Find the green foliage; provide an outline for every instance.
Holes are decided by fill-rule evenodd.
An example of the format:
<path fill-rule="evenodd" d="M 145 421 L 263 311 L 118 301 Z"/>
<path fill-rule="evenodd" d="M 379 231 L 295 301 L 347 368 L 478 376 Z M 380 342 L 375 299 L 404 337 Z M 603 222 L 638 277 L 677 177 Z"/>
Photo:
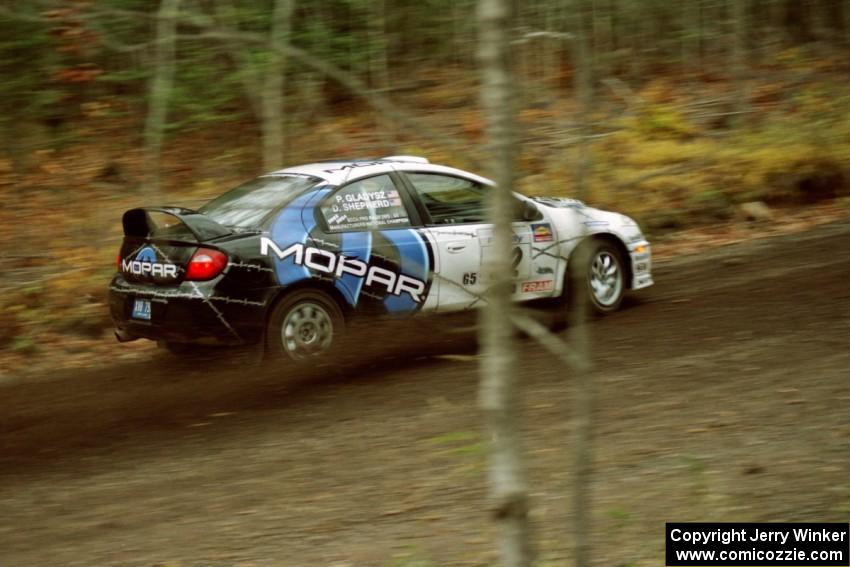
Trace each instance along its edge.
<path fill-rule="evenodd" d="M 486 454 L 488 448 L 486 443 L 482 441 L 479 433 L 467 431 L 461 431 L 457 432 L 452 432 L 433 438 L 431 441 L 435 444 L 446 447 L 448 451 L 455 455 L 465 457 L 476 457 Z"/>
<path fill-rule="evenodd" d="M 761 200 L 773 205 L 796 205 L 834 196 L 845 207 L 850 201 L 850 95 L 846 87 L 846 45 L 829 28 L 807 30 L 814 43 L 781 31 L 790 24 L 779 9 L 773 21 L 751 17 L 752 38 L 759 38 L 746 117 L 733 128 L 737 92 L 728 67 L 732 23 L 723 3 L 700 1 L 681 3 L 658 0 L 598 3 L 582 0 L 576 5 L 592 12 L 589 40 L 597 67 L 589 203 L 633 215 L 653 232 L 728 219 L 743 201 Z M 103 0 L 88 2 L 5 0 L 0 9 L 0 186 L 14 192 L 34 186 L 58 193 L 65 202 L 96 203 L 88 191 L 111 170 L 118 200 L 138 205 L 136 186 L 142 172 L 138 153 L 154 59 L 157 0 Z M 410 153 L 471 170 L 479 169 L 484 123 L 478 110 L 474 0 L 401 0 L 393 3 L 364 0 L 305 0 L 294 3 L 290 43 L 376 89 L 438 134 L 427 138 L 414 128 L 381 128 L 392 120 L 358 104 L 363 99 L 292 56 L 286 63 L 287 160 L 322 159 L 329 156 Z M 182 2 L 174 86 L 169 99 L 167 161 L 181 165 L 168 173 L 174 197 L 201 200 L 258 169 L 259 121 L 255 107 L 270 60 L 269 37 L 274 0 L 245 1 Z M 524 97 L 519 119 L 522 127 L 519 188 L 533 194 L 569 194 L 574 150 L 572 69 L 568 40 L 523 37 L 515 45 L 517 80 Z M 0 346 L 10 347 L 17 336 L 38 336 L 43 321 L 68 317 L 69 325 L 53 322 L 42 327 L 94 336 L 107 324 L 74 299 L 69 289 L 19 290 L 0 304 Z M 534 0 L 517 4 L 516 32 L 569 31 L 571 17 L 561 4 Z M 475 432 L 455 432 L 434 440 L 442 452 L 468 463 L 487 449 Z M 90 269 L 79 277 L 101 290 L 106 275 Z M 106 217 L 74 216 L 76 225 L 102 225 Z M 65 298 L 64 303 L 45 307 L 45 297 Z M 78 266 L 109 265 L 86 257 Z M 40 224 L 44 210 L 58 210 L 57 204 L 37 209 Z M 49 244 L 65 242 L 64 233 Z M 12 348 L 28 349 L 26 340 Z"/>
<path fill-rule="evenodd" d="M 222 69 L 222 63 L 218 54 L 200 46 L 189 45 L 183 48 L 184 56 L 179 59 L 176 74 L 179 78 L 175 83 L 171 96 L 169 113 L 170 117 L 168 128 L 172 131 L 187 131 L 251 118 L 251 110 L 244 102 L 241 84 L 238 77 L 238 71 L 230 69 Z"/>
<path fill-rule="evenodd" d="M 631 514 L 627 511 L 621 508 L 611 508 L 607 510 L 607 515 L 611 518 L 622 524 L 628 522 L 631 518 Z"/>
<path fill-rule="evenodd" d="M 415 556 L 404 556 L 387 563 L 387 567 L 438 567 L 438 564 L 429 559 Z"/>
<path fill-rule="evenodd" d="M 21 123 L 33 117 L 43 120 L 49 116 L 62 95 L 61 91 L 49 79 L 57 67 L 58 57 L 51 44 L 46 23 L 27 21 L 18 22 L 0 17 L 0 75 L 3 79 L 0 83 L 0 133 L 4 145 L 12 143 L 22 132 Z"/>
<path fill-rule="evenodd" d="M 436 444 L 441 445 L 478 441 L 480 438 L 480 433 L 469 431 L 457 431 L 447 433 L 433 438 L 431 441 Z"/>
<path fill-rule="evenodd" d="M 26 335 L 18 335 L 13 340 L 10 348 L 14 352 L 21 354 L 33 354 L 38 352 L 38 345 L 33 337 Z"/>
<path fill-rule="evenodd" d="M 593 147 L 594 167 L 589 201 L 632 214 L 654 232 L 731 219 L 740 203 L 761 200 L 773 206 L 797 206 L 850 195 L 850 98 L 835 80 L 826 78 L 795 87 L 770 86 L 753 97 L 765 97 L 769 103 L 755 113 L 743 129 L 722 127 L 703 117 L 723 113 L 711 110 L 687 113 L 689 98 L 681 88 L 655 81 L 637 94 L 643 102 L 634 114 L 615 122 L 616 130 Z M 776 100 L 775 92 L 781 92 L 783 98 Z"/>
<path fill-rule="evenodd" d="M 675 139 L 687 139 L 695 135 L 697 129 L 684 116 L 678 108 L 670 104 L 658 104 L 654 105 L 645 105 L 640 111 L 635 121 L 635 127 L 637 131 L 650 138 Z"/>

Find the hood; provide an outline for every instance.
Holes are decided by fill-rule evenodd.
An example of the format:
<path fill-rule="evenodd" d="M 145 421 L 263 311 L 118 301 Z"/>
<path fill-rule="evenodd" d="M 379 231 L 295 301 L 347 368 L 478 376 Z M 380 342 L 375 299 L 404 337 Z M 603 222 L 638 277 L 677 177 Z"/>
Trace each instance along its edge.
<path fill-rule="evenodd" d="M 645 239 L 636 221 L 629 217 L 620 213 L 603 210 L 588 206 L 581 201 L 575 199 L 551 197 L 535 197 L 533 201 L 544 206 L 552 217 L 557 220 L 559 224 L 563 223 L 578 228 L 583 228 L 587 234 L 602 233 L 611 233 L 616 235 L 626 242 L 633 242 Z"/>

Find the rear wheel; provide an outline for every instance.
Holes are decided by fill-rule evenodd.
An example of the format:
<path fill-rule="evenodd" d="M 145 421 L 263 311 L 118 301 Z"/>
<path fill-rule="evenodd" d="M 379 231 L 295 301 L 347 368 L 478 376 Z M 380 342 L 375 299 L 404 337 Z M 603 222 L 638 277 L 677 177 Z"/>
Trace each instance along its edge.
<path fill-rule="evenodd" d="M 300 363 L 319 358 L 327 353 L 339 343 L 344 330 L 344 321 L 342 313 L 336 302 L 330 296 L 320 291 L 307 290 L 295 292 L 286 297 L 276 305 L 268 323 L 266 337 L 268 353 L 271 358 L 289 360 Z"/>
<path fill-rule="evenodd" d="M 626 289 L 624 262 L 619 251 L 615 246 L 603 241 L 596 241 L 585 245 L 586 247 L 573 253 L 574 260 L 570 265 L 570 286 L 573 303 L 582 300 L 581 294 L 584 298 L 591 310 L 599 314 L 609 313 L 617 310 L 621 305 Z M 579 292 L 576 285 L 584 285 L 584 293 Z"/>

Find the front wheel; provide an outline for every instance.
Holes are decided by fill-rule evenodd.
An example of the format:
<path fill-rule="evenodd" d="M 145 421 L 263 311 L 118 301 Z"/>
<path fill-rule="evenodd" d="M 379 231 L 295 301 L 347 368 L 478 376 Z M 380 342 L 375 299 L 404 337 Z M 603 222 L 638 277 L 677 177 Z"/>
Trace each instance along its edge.
<path fill-rule="evenodd" d="M 344 321 L 342 313 L 336 302 L 328 295 L 320 291 L 296 291 L 277 304 L 269 320 L 266 335 L 268 354 L 272 359 L 286 359 L 299 363 L 307 362 L 312 359 L 316 359 L 328 353 L 339 341 L 344 331 Z"/>
<path fill-rule="evenodd" d="M 601 314 L 613 312 L 619 308 L 625 295 L 626 285 L 624 263 L 620 253 L 614 246 L 605 242 L 594 242 L 585 248 L 574 252 L 575 258 L 570 267 L 570 284 L 572 291 L 572 299 L 580 301 L 582 295 L 590 308 L 595 312 Z M 583 285 L 585 294 L 580 293 L 577 285 Z"/>

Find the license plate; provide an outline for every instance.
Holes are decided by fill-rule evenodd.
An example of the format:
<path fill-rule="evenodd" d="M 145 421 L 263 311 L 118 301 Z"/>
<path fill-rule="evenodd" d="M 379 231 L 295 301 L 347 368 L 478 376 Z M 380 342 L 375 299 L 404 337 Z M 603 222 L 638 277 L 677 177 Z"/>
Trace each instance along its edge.
<path fill-rule="evenodd" d="M 151 320 L 151 301 L 147 299 L 135 299 L 132 314 L 132 318 L 146 320 Z"/>

